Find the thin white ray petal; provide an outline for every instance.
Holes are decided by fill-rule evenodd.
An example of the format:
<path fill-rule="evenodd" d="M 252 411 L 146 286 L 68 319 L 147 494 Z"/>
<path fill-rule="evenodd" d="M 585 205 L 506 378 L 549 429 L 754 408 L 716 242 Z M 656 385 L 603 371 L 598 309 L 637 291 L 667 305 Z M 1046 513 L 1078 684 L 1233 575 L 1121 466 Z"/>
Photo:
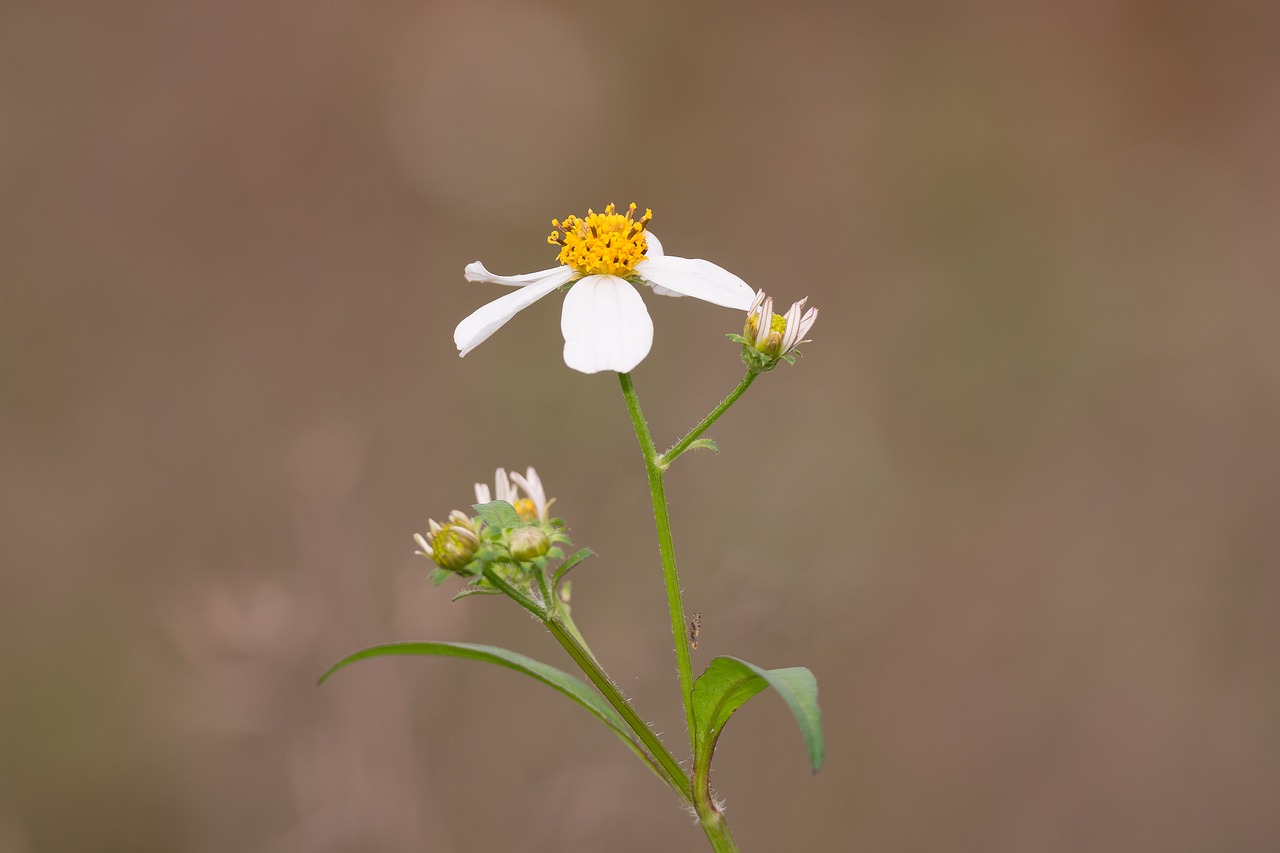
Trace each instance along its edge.
<path fill-rule="evenodd" d="M 572 268 L 564 267 L 536 282 L 532 283 L 482 306 L 458 324 L 454 334 L 455 344 L 460 352 L 460 356 L 464 356 L 508 322 L 517 313 L 571 280 L 574 274 Z"/>
<path fill-rule="evenodd" d="M 507 473 L 504 468 L 497 468 L 495 474 L 495 500 L 505 501 L 514 505 L 516 498 L 515 490 L 512 486 Z"/>
<path fill-rule="evenodd" d="M 538 282 L 554 274 L 561 274 L 573 268 L 564 265 L 531 273 L 511 276 L 503 276 L 494 274 L 485 267 L 482 262 L 476 261 L 467 265 L 464 272 L 465 277 L 468 281 L 475 282 L 494 283 L 503 285 L 520 287 Z"/>
<path fill-rule="evenodd" d="M 652 346 L 653 326 L 642 297 L 630 283 L 616 276 L 598 275 L 584 278 L 572 287 L 565 298 L 561 321 L 562 333 L 565 339 L 564 358 L 567 366 L 584 373 L 594 373 L 607 370 L 629 372 L 644 359 Z"/>
<path fill-rule="evenodd" d="M 650 231 L 646 231 L 647 242 L 646 259 L 654 259 L 661 258 L 665 256 L 663 248 L 657 237 Z M 673 297 L 681 297 L 683 294 L 677 292 L 649 282 L 654 293 L 658 295 Z"/>
<path fill-rule="evenodd" d="M 492 498 L 488 486 L 482 483 L 475 483 L 476 504 L 485 504 L 491 502 Z"/>
<path fill-rule="evenodd" d="M 800 341 L 802 332 L 801 325 L 801 317 L 806 298 L 792 304 L 785 315 L 784 322 L 785 330 L 783 335 L 781 353 L 787 353 Z"/>
<path fill-rule="evenodd" d="M 751 305 L 756 292 L 739 277 L 711 262 L 699 259 L 690 259 L 664 255 L 657 258 L 649 258 L 635 265 L 635 271 L 656 288 L 655 292 L 668 296 L 671 292 L 700 299 L 715 304 L 744 311 Z"/>
<path fill-rule="evenodd" d="M 754 345 L 758 347 L 763 344 L 768 337 L 772 330 L 773 304 L 772 298 L 766 296 L 758 309 L 757 332 Z"/>
<path fill-rule="evenodd" d="M 646 253 L 646 257 L 651 259 L 663 257 L 665 254 L 661 243 L 653 232 L 645 230 L 647 246 Z"/>
<path fill-rule="evenodd" d="M 811 329 L 816 321 L 818 314 L 818 308 L 809 308 L 805 313 L 801 320 L 800 327 L 800 338 L 803 339 Z"/>

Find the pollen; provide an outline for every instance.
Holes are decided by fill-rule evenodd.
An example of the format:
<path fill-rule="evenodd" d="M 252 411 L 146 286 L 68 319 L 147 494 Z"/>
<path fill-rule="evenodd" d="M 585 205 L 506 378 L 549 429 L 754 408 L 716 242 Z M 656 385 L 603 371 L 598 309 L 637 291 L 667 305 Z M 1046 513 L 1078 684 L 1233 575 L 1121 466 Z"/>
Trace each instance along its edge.
<path fill-rule="evenodd" d="M 560 263 L 570 266 L 582 275 L 613 275 L 623 277 L 632 274 L 635 265 L 646 258 L 648 243 L 645 229 L 652 216 L 651 210 L 646 209 L 643 216 L 636 220 L 637 207 L 633 202 L 625 214 L 617 214 L 615 204 L 609 203 L 601 214 L 589 209 L 586 217 L 567 216 L 563 221 L 552 219 L 554 229 L 548 238 L 548 243 L 562 247 L 558 256 Z"/>

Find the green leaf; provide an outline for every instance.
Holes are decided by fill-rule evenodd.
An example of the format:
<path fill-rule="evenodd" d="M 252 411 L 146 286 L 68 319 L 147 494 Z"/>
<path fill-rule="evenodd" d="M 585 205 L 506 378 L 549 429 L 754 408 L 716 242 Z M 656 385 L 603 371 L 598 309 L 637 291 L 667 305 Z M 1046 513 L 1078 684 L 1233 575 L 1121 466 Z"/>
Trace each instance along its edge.
<path fill-rule="evenodd" d="M 374 646 L 351 654 L 334 665 L 319 678 L 318 684 L 322 684 L 339 670 L 355 662 L 377 657 L 403 655 L 442 656 L 463 658 L 496 664 L 522 673 L 551 687 L 579 704 L 608 727 L 666 783 L 654 760 L 628 729 L 626 723 L 614 708 L 585 682 L 561 670 L 510 650 L 487 645 L 443 642 L 401 642 Z"/>
<path fill-rule="evenodd" d="M 807 747 L 812 771 L 816 774 L 823 764 L 825 749 L 817 700 L 817 682 L 811 671 L 803 667 L 794 667 L 766 670 L 732 657 L 715 657 L 694 685 L 692 699 L 697 735 L 697 754 L 695 758 L 695 774 L 706 778 L 718 738 L 731 715 L 747 701 L 767 687 L 773 687 L 781 696 L 796 719 Z"/>
<path fill-rule="evenodd" d="M 714 441 L 708 438 L 700 438 L 690 443 L 686 448 L 684 452 L 696 449 L 708 449 L 714 452 L 718 453 L 718 446 Z"/>
<path fill-rule="evenodd" d="M 553 585 L 559 582 L 561 578 L 567 574 L 570 570 L 587 558 L 595 555 L 595 552 L 589 548 L 583 548 L 572 555 L 563 562 L 556 570 L 553 577 Z"/>
<path fill-rule="evenodd" d="M 498 529 L 505 529 L 518 526 L 521 522 L 512 504 L 505 501 L 493 501 L 483 504 L 476 504 L 472 507 L 486 523 Z"/>
<path fill-rule="evenodd" d="M 461 599 L 475 595 L 494 595 L 501 594 L 500 590 L 491 588 L 470 586 L 463 589 L 457 593 L 452 597 L 451 602 L 455 602 Z"/>

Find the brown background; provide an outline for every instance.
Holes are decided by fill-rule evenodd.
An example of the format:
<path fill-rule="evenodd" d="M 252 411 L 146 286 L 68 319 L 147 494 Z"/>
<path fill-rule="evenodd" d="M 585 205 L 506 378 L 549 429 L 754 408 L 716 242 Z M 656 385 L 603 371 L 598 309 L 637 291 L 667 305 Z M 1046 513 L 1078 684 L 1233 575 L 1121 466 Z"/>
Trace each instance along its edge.
<path fill-rule="evenodd" d="M 682 731 L 647 491 L 617 382 L 562 365 L 556 296 L 529 310 L 465 360 L 455 357 L 453 325 L 502 289 L 462 281 L 472 259 L 509 274 L 551 266 L 549 219 L 613 201 L 648 206 L 669 253 L 715 260 L 786 301 L 806 295 L 823 311 L 804 360 L 764 378 L 713 433 L 723 452 L 687 457 L 668 478 L 687 599 L 705 618 L 697 665 L 726 652 L 769 666 L 808 664 L 820 678 L 829 765 L 814 779 L 782 702 L 766 694 L 739 714 L 722 743 L 716 779 L 744 851 L 1259 851 L 1280 849 L 1280 450 L 1280 5 L 1261 2 L 680 3 L 9 2 L 0 22 L 0 851 L 641 851 L 705 849 L 698 830 L 649 773 L 576 707 L 507 671 L 457 661 L 379 660 L 315 689 L 315 675 L 348 650 L 397 638 L 501 643 L 566 667 L 561 651 L 516 607 L 490 598 L 451 605 L 412 553 L 411 534 L 458 506 L 496 466 L 538 466 L 579 541 L 602 555 L 577 574 L 574 610 L 598 652 L 642 710 L 677 744 Z M 657 330 L 653 354 L 634 374 L 660 443 L 669 443 L 737 381 L 732 311 L 647 295 Z"/>

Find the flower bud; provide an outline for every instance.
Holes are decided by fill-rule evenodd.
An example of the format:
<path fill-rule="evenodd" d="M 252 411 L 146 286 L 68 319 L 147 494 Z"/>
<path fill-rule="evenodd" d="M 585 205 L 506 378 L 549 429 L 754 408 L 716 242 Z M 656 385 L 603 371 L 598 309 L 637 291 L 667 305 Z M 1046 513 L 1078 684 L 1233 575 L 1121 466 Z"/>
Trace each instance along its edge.
<path fill-rule="evenodd" d="M 510 553 L 515 560 L 525 562 L 544 556 L 549 551 L 550 543 L 548 536 L 539 526 L 526 526 L 515 529 L 511 534 L 508 545 Z"/>
<path fill-rule="evenodd" d="M 479 547 L 478 525 L 464 514 L 455 510 L 450 515 L 446 524 L 440 525 L 432 519 L 429 523 L 430 531 L 426 538 L 431 559 L 441 568 L 451 571 L 460 571 L 471 561 Z"/>
<path fill-rule="evenodd" d="M 773 300 L 762 291 L 758 291 L 748 313 L 741 340 L 744 346 L 743 358 L 749 364 L 756 364 L 760 369 L 771 370 L 779 359 L 793 360 L 793 354 L 815 322 L 818 314 L 817 309 L 811 308 L 805 311 L 806 298 L 794 303 L 784 316 L 772 313 Z"/>

